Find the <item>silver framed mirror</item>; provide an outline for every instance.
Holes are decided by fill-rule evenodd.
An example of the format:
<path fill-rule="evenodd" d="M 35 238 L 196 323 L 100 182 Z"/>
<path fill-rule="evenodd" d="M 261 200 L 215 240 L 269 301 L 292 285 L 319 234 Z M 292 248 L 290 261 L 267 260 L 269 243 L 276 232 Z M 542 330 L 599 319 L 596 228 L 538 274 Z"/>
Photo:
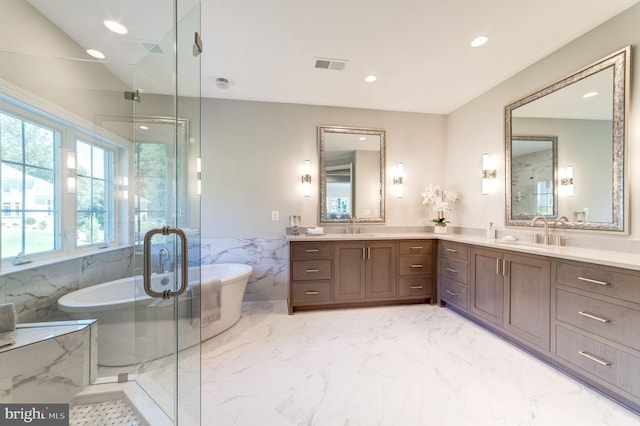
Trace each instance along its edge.
<path fill-rule="evenodd" d="M 385 223 L 385 130 L 379 129 L 333 126 L 318 126 L 320 212 L 319 222 L 324 224 L 331 223 L 347 223 L 355 221 L 359 223 Z"/>
<path fill-rule="evenodd" d="M 631 47 L 627 46 L 567 77 L 505 106 L 505 225 L 510 226 L 530 226 L 532 215 L 540 213 L 551 219 L 548 226 L 574 229 L 624 232 L 628 209 L 625 167 L 625 152 L 627 133 L 626 113 L 629 105 L 629 74 Z M 551 162 L 547 151 L 545 168 L 552 164 L 553 182 L 547 177 L 528 187 L 529 194 L 525 194 L 522 178 L 530 170 L 533 164 L 524 157 L 518 158 L 525 141 L 534 141 L 538 139 L 555 140 L 555 161 Z M 530 205 L 524 210 L 522 201 L 526 195 L 530 196 Z M 531 180 L 537 179 L 530 173 Z M 554 211 L 549 209 L 553 203 Z"/>

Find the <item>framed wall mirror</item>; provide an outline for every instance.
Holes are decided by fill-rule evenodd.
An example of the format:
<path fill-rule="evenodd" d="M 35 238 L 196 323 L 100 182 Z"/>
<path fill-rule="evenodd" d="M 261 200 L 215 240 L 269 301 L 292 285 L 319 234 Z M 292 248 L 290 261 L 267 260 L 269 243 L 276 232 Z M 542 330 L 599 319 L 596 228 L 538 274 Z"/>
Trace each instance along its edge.
<path fill-rule="evenodd" d="M 549 226 L 576 229 L 611 231 L 625 231 L 625 220 L 628 208 L 625 178 L 625 153 L 629 84 L 630 46 L 600 60 L 553 84 L 505 106 L 505 163 L 506 167 L 505 198 L 505 225 L 510 226 L 530 226 L 531 218 L 540 213 L 549 219 Z"/>
<path fill-rule="evenodd" d="M 361 223 L 385 223 L 385 131 L 381 129 L 327 126 L 318 126 L 320 193 L 320 223 L 348 223 L 354 221 Z"/>

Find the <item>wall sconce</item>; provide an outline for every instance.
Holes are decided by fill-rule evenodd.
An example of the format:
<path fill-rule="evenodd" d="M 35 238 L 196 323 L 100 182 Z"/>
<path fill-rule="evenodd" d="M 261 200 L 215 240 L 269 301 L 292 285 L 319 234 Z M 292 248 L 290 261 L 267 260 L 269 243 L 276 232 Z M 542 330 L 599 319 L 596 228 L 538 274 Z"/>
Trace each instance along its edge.
<path fill-rule="evenodd" d="M 66 156 L 67 176 L 67 193 L 76 193 L 77 187 L 77 168 L 76 155 L 74 151 L 69 151 Z"/>
<path fill-rule="evenodd" d="M 303 195 L 306 197 L 310 197 L 311 193 L 311 187 L 310 162 L 309 160 L 305 160 L 304 165 L 303 174 L 301 178 Z"/>
<path fill-rule="evenodd" d="M 395 177 L 393 178 L 393 182 L 394 194 L 399 198 L 403 198 L 403 182 L 404 166 L 402 162 L 397 164 L 395 172 Z"/>
<path fill-rule="evenodd" d="M 196 172 L 197 176 L 196 185 L 196 191 L 197 195 L 201 195 L 201 183 L 202 185 L 201 176 L 201 158 L 197 156 L 196 161 Z"/>
<path fill-rule="evenodd" d="M 122 183 L 118 188 L 122 193 L 123 200 L 128 200 L 128 194 L 129 190 L 128 183 L 128 177 L 123 175 L 122 179 Z"/>
<path fill-rule="evenodd" d="M 561 179 L 561 184 L 564 189 L 565 194 L 569 197 L 574 197 L 574 189 L 573 170 L 573 166 L 568 166 L 565 171 L 565 177 Z"/>
<path fill-rule="evenodd" d="M 490 193 L 491 182 L 497 177 L 497 172 L 494 166 L 493 166 L 490 154 L 486 153 L 482 155 L 482 195 L 486 195 Z"/>

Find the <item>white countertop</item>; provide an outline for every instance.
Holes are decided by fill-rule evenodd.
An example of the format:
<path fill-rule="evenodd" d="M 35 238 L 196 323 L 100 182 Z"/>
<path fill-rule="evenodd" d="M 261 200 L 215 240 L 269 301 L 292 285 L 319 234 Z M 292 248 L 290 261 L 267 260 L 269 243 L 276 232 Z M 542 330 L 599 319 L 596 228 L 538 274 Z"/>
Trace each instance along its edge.
<path fill-rule="evenodd" d="M 287 240 L 292 241 L 333 241 L 388 240 L 433 239 L 472 244 L 485 247 L 507 250 L 562 259 L 572 260 L 635 270 L 640 271 L 640 252 L 629 252 L 593 249 L 580 247 L 565 246 L 559 247 L 557 246 L 525 243 L 521 241 L 511 242 L 499 240 L 488 240 L 484 237 L 464 234 L 438 234 L 426 232 L 402 233 L 387 232 L 389 233 L 380 233 L 346 234 L 329 233 L 320 235 L 288 235 Z"/>

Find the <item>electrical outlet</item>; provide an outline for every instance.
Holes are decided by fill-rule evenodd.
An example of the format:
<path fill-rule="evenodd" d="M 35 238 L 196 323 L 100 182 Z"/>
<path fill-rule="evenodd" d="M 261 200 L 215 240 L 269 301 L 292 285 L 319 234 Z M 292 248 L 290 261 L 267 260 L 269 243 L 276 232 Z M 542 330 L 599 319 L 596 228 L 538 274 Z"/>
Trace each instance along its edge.
<path fill-rule="evenodd" d="M 279 211 L 272 211 L 271 214 L 271 220 L 274 221 L 279 221 Z"/>

